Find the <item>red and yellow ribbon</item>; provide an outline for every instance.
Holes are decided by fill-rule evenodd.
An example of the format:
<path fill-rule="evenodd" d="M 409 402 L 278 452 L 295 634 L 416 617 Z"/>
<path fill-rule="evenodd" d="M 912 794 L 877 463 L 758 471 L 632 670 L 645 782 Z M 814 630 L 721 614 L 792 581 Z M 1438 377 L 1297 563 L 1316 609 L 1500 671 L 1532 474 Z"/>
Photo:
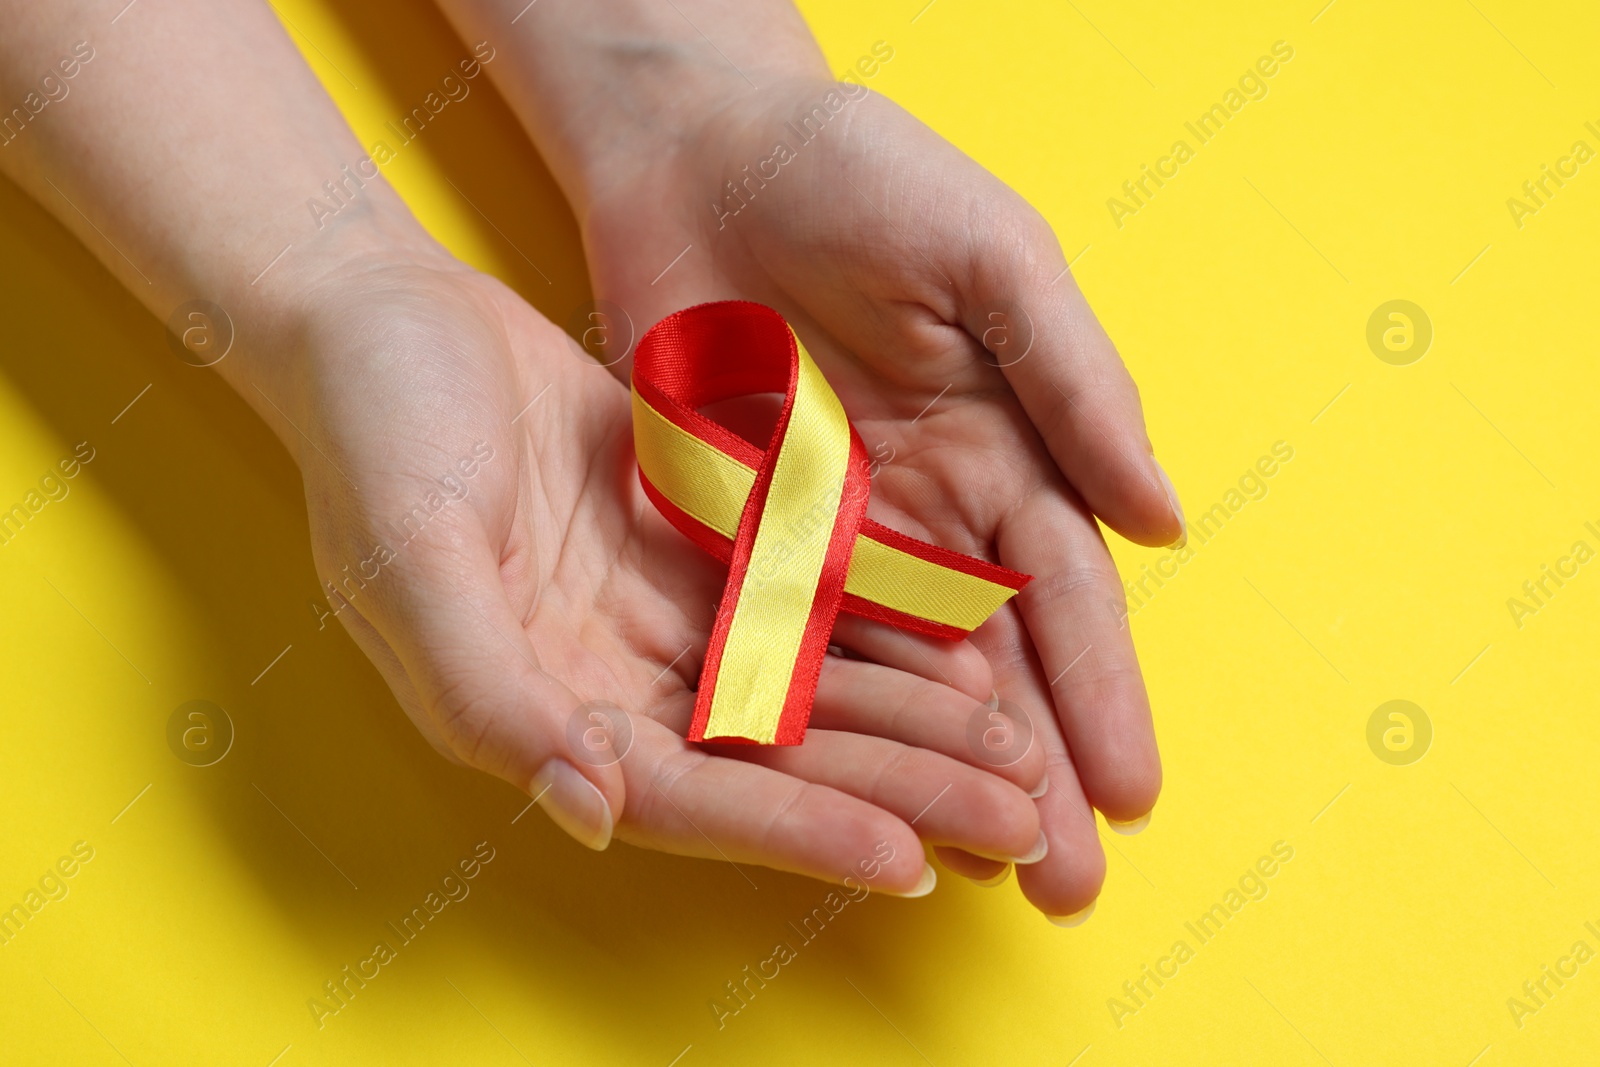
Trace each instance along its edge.
<path fill-rule="evenodd" d="M 834 620 L 841 610 L 932 636 L 959 639 L 983 622 L 1031 579 L 1023 574 L 897 533 L 864 516 L 870 491 L 866 450 L 828 383 L 779 313 L 759 304 L 727 300 L 678 311 L 653 327 L 640 342 L 632 375 L 634 436 L 642 487 L 665 519 L 730 568 L 701 675 L 689 740 L 798 744 L 802 741 Z M 785 400 L 768 445 L 764 451 L 696 410 L 737 397 L 781 392 Z"/>

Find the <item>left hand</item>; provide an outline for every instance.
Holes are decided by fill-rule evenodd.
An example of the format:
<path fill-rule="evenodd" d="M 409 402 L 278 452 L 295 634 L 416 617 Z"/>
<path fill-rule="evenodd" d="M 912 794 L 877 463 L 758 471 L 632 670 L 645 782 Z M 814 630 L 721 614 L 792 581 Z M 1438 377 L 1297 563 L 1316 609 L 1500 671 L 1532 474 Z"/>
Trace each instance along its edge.
<path fill-rule="evenodd" d="M 1038 804 L 1050 848 L 1046 860 L 1018 871 L 1025 895 L 1049 917 L 1071 917 L 1093 904 L 1105 866 L 1091 805 L 1116 823 L 1140 821 L 1154 805 L 1162 780 L 1149 706 L 1125 618 L 1122 584 L 1094 519 L 1142 545 L 1168 545 L 1184 537 L 1182 514 L 1145 433 L 1137 389 L 1076 285 L 1049 224 L 1016 193 L 898 106 L 857 86 L 797 77 L 739 93 L 659 152 L 644 151 L 590 193 L 581 219 L 596 296 L 624 307 L 639 332 L 673 310 L 710 300 L 744 298 L 774 306 L 788 318 L 840 397 L 875 461 L 872 515 L 895 529 L 1032 574 L 1036 581 L 971 638 L 990 660 L 999 694 L 1030 711 L 1048 762 L 1051 787 Z M 1003 873 L 1003 865 L 941 849 L 946 864 L 979 880 Z M 808 142 L 796 134 L 809 114 Z"/>

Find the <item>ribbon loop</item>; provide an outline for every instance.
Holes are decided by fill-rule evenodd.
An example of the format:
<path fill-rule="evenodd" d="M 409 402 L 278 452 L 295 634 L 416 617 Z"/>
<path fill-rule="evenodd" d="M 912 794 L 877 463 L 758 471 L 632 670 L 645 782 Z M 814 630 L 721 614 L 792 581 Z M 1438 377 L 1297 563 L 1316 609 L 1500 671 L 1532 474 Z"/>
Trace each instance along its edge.
<path fill-rule="evenodd" d="M 965 636 L 1026 584 L 1028 576 L 899 534 L 865 517 L 870 488 L 866 450 L 825 378 L 778 313 L 757 303 L 726 301 L 689 308 L 663 319 L 640 340 L 633 372 L 633 421 L 641 484 L 656 508 L 681 532 L 730 568 L 709 643 L 688 739 L 781 744 L 801 743 L 834 619 L 841 609 L 921 633 L 953 639 Z M 780 391 L 785 401 L 765 451 L 695 409 L 739 397 Z"/>

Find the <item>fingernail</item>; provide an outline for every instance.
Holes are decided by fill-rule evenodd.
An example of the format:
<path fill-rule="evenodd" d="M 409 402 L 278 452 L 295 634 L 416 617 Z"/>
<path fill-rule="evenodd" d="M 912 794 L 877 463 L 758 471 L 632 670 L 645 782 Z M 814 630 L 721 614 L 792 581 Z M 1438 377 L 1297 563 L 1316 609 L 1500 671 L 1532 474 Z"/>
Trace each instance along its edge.
<path fill-rule="evenodd" d="M 1014 857 L 1012 862 L 1021 865 L 1027 865 L 1039 862 L 1045 857 L 1048 851 L 1048 842 L 1042 830 L 1035 845 L 1026 855 L 1019 857 Z"/>
<path fill-rule="evenodd" d="M 1187 526 L 1183 510 L 1178 495 L 1172 482 L 1160 463 L 1152 458 L 1158 475 L 1167 495 L 1171 509 L 1178 520 L 1181 528 L 1180 537 L 1168 547 L 1175 550 L 1185 547 L 1187 540 Z"/>
<path fill-rule="evenodd" d="M 1047 774 L 1041 780 L 1039 785 L 1032 791 L 1028 795 L 1033 799 L 1037 799 L 1041 798 L 1048 792 L 1049 786 L 1049 779 Z"/>
<path fill-rule="evenodd" d="M 1062 927 L 1073 927 L 1081 925 L 1091 917 L 1097 905 L 1097 900 L 1077 913 L 1064 916 L 1046 916 L 1052 924 Z"/>
<path fill-rule="evenodd" d="M 998 710 L 1000 699 L 997 690 L 992 690 L 991 698 L 987 701 L 986 706 L 994 710 Z"/>
<path fill-rule="evenodd" d="M 1148 812 L 1134 820 L 1121 822 L 1107 818 L 1106 822 L 1109 828 L 1120 834 L 1131 836 L 1137 834 L 1146 828 L 1150 823 L 1152 812 Z"/>
<path fill-rule="evenodd" d="M 1012 868 L 1008 863 L 999 873 L 988 879 L 969 878 L 975 885 L 986 888 L 996 887 L 1004 883 L 1010 876 Z"/>
<path fill-rule="evenodd" d="M 918 882 L 911 890 L 903 892 L 897 892 L 885 889 L 880 891 L 888 895 L 906 898 L 917 898 L 925 896 L 931 893 L 935 887 L 937 878 L 934 868 L 929 864 L 925 864 L 924 872 Z"/>
<path fill-rule="evenodd" d="M 607 849 L 613 833 L 613 816 L 604 795 L 570 763 L 560 758 L 552 758 L 541 767 L 532 780 L 529 789 L 535 800 L 558 826 L 583 845 L 597 851 Z"/>

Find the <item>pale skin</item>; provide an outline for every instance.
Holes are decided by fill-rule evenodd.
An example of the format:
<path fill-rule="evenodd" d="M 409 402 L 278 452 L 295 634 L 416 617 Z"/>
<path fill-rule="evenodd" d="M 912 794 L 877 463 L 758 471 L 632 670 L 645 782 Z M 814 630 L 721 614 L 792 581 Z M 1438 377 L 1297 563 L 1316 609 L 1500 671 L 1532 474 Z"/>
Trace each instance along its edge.
<path fill-rule="evenodd" d="M 375 537 L 475 447 L 492 449 L 463 501 L 445 511 L 338 615 L 421 732 L 443 753 L 527 790 L 562 828 L 592 848 L 619 838 L 648 848 L 762 864 L 836 882 L 893 846 L 871 888 L 913 896 L 932 888 L 922 843 L 965 876 L 993 881 L 1015 860 L 1023 894 L 1049 917 L 1081 916 L 1097 896 L 1105 867 L 1092 811 L 1135 823 L 1154 806 L 1161 778 L 1150 712 L 1120 604 L 1122 589 L 1093 517 L 1143 545 L 1181 539 L 1182 513 L 1152 456 L 1133 384 L 1070 276 L 1049 226 L 1013 192 L 880 94 L 858 93 L 777 177 L 728 218 L 708 206 L 745 165 L 770 157 L 774 132 L 836 87 L 805 25 L 787 3 L 538 3 L 491 0 L 443 0 L 464 40 L 493 42 L 491 75 L 556 174 L 581 224 L 595 295 L 625 307 L 640 328 L 687 304 L 736 296 L 775 305 L 793 323 L 867 440 L 895 450 L 873 480 L 873 515 L 900 530 L 1034 574 L 1036 582 L 966 643 L 935 642 L 843 616 L 833 640 L 854 655 L 827 659 L 806 744 L 786 749 L 708 748 L 683 741 L 722 571 L 644 502 L 633 478 L 625 362 L 610 372 L 577 359 L 563 333 L 502 284 L 460 263 L 428 236 L 380 176 L 323 231 L 307 222 L 305 200 L 366 155 L 266 5 L 253 0 L 179 0 L 123 4 L 3 2 L 0 85 L 9 108 L 82 39 L 96 49 L 70 87 L 0 151 L 0 170 L 36 197 L 160 318 L 197 295 L 225 307 L 238 328 L 235 348 L 216 368 L 276 432 L 302 469 L 317 570 L 326 579 L 371 554 Z M 1017 764 L 991 769 L 967 748 L 967 725 L 994 691 L 1029 712 L 1037 742 Z M 604 699 L 629 710 L 634 744 L 620 761 L 599 766 L 571 748 L 567 719 L 583 702 Z M 1000 307 L 1033 322 L 1028 356 L 1002 369 L 979 341 Z M 651 279 L 687 244 L 692 250 L 654 286 Z M 288 241 L 295 252 L 251 282 Z"/>

